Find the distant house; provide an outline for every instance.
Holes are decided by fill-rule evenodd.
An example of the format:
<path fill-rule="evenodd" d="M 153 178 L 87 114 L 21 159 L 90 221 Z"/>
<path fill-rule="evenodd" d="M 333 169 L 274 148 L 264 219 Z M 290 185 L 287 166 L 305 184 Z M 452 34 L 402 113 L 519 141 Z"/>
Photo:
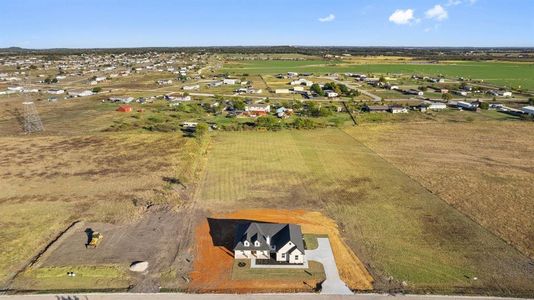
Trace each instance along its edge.
<path fill-rule="evenodd" d="M 65 92 L 65 90 L 59 89 L 51 89 L 47 91 L 50 94 L 56 94 L 54 95 L 64 94 Z"/>
<path fill-rule="evenodd" d="M 436 103 L 431 103 L 427 108 L 427 109 L 432 110 L 442 110 L 447 108 L 447 105 L 443 103 L 435 102 Z"/>
<path fill-rule="evenodd" d="M 398 90 L 400 89 L 399 86 L 395 85 L 387 84 L 385 86 L 386 89 L 393 90 Z"/>
<path fill-rule="evenodd" d="M 225 78 L 227 79 L 223 79 L 223 84 L 228 85 L 235 85 L 241 82 L 239 81 L 241 80 L 235 79 Z"/>
<path fill-rule="evenodd" d="M 458 101 L 456 105 L 458 108 L 468 110 L 477 110 L 477 106 L 471 103 L 466 102 L 462 101 Z"/>
<path fill-rule="evenodd" d="M 182 122 L 180 125 L 185 128 L 196 128 L 198 124 L 197 122 Z"/>
<path fill-rule="evenodd" d="M 185 86 L 182 87 L 183 90 L 187 90 L 188 91 L 193 90 L 197 90 L 201 87 L 198 84 L 197 85 Z"/>
<path fill-rule="evenodd" d="M 526 106 L 521 109 L 523 113 L 527 114 L 531 116 L 534 116 L 534 106 Z"/>
<path fill-rule="evenodd" d="M 324 91 L 326 96 L 329 98 L 334 98 L 339 96 L 339 94 L 331 90 L 326 90 Z"/>
<path fill-rule="evenodd" d="M 403 113 L 408 113 L 408 109 L 404 107 L 400 106 L 391 106 L 390 108 L 389 106 L 389 111 L 394 114 Z"/>
<path fill-rule="evenodd" d="M 294 80 L 290 82 L 290 85 L 301 85 L 309 87 L 313 85 L 313 82 L 309 80 L 301 78 L 301 79 Z"/>
<path fill-rule="evenodd" d="M 94 94 L 91 90 L 70 90 L 69 92 L 68 90 L 68 95 L 74 97 L 83 97 L 90 96 Z"/>
<path fill-rule="evenodd" d="M 119 112 L 132 112 L 133 108 L 129 105 L 122 105 L 117 108 L 118 113 Z"/>
<path fill-rule="evenodd" d="M 14 87 L 7 87 L 7 90 L 10 91 L 18 92 L 22 92 L 24 88 L 21 86 L 18 86 Z"/>
<path fill-rule="evenodd" d="M 299 75 L 297 72 L 287 72 L 287 75 L 289 78 L 296 77 Z"/>
<path fill-rule="evenodd" d="M 487 92 L 489 94 L 496 97 L 512 97 L 512 92 L 506 91 L 499 91 L 491 90 Z"/>
<path fill-rule="evenodd" d="M 167 80 L 158 80 L 157 83 L 159 85 L 169 85 L 173 83 L 173 81 L 169 79 Z"/>
<path fill-rule="evenodd" d="M 275 92 L 275 94 L 289 94 L 292 92 L 288 89 L 276 89 Z"/>
<path fill-rule="evenodd" d="M 276 264 L 285 263 L 295 265 L 304 264 L 306 259 L 303 239 L 300 225 L 290 224 L 282 224 L 260 223 L 251 222 L 242 224 L 238 226 L 235 238 L 234 257 L 236 259 L 271 260 Z"/>
<path fill-rule="evenodd" d="M 285 118 L 292 114 L 293 113 L 293 109 L 288 109 L 284 107 L 278 107 L 275 112 L 278 118 Z"/>
<path fill-rule="evenodd" d="M 455 94 L 462 96 L 467 97 L 469 92 L 468 92 L 464 90 L 457 90 L 459 91 L 454 91 L 454 95 Z"/>
<path fill-rule="evenodd" d="M 389 110 L 389 106 L 383 105 L 365 105 L 362 109 L 363 111 L 368 112 L 386 112 Z"/>
<path fill-rule="evenodd" d="M 424 94 L 424 92 L 422 91 L 417 90 L 413 89 L 409 89 L 411 90 L 407 90 L 406 93 L 407 94 L 421 96 L 425 95 Z"/>
<path fill-rule="evenodd" d="M 245 105 L 245 112 L 247 112 L 251 115 L 258 116 L 266 115 L 271 112 L 270 105 L 268 104 L 249 104 Z"/>
<path fill-rule="evenodd" d="M 430 78 L 427 80 L 433 83 L 445 83 L 445 79 L 443 78 Z"/>
<path fill-rule="evenodd" d="M 216 87 L 221 86 L 223 85 L 223 81 L 214 81 L 209 83 L 208 82 L 208 87 Z"/>
<path fill-rule="evenodd" d="M 108 99 L 110 100 L 108 101 L 113 102 L 126 103 L 124 104 L 130 103 L 135 100 L 134 99 L 133 97 L 112 97 Z"/>

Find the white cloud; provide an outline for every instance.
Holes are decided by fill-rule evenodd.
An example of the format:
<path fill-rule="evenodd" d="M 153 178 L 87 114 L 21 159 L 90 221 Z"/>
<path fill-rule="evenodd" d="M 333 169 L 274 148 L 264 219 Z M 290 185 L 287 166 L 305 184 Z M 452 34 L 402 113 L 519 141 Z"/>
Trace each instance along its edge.
<path fill-rule="evenodd" d="M 448 18 L 448 12 L 440 5 L 435 5 L 434 7 L 426 11 L 425 16 L 429 19 L 435 19 L 439 21 L 442 21 Z"/>
<path fill-rule="evenodd" d="M 334 21 L 336 17 L 335 16 L 334 14 L 329 14 L 328 16 L 324 17 L 318 19 L 319 22 L 329 22 Z"/>
<path fill-rule="evenodd" d="M 389 21 L 394 23 L 400 25 L 410 24 L 414 19 L 414 10 L 412 9 L 408 9 L 404 10 L 402 9 L 398 9 L 389 17 Z"/>
<path fill-rule="evenodd" d="M 462 1 L 460 0 L 448 0 L 447 4 L 444 5 L 449 6 L 456 6 L 462 4 Z"/>
<path fill-rule="evenodd" d="M 456 6 L 462 4 L 468 4 L 472 5 L 476 3 L 478 1 L 476 0 L 448 0 L 448 2 L 444 5 L 447 6 Z"/>

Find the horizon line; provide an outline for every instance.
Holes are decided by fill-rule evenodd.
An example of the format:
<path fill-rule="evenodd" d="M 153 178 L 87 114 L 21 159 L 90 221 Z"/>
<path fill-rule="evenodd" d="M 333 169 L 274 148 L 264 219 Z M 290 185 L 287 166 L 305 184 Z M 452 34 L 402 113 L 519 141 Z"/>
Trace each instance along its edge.
<path fill-rule="evenodd" d="M 534 46 L 378 46 L 374 45 L 360 46 L 338 45 L 285 45 L 279 44 L 281 45 L 202 45 L 180 46 L 132 46 L 100 47 L 53 47 L 31 48 L 22 47 L 18 46 L 0 47 L 0 50 L 16 49 L 25 50 L 59 50 L 63 49 L 68 50 L 85 50 L 128 49 L 167 48 L 251 48 L 255 47 L 262 48 L 278 47 L 301 48 L 374 48 L 397 49 L 414 49 L 412 48 L 421 49 L 529 49 L 534 50 Z"/>

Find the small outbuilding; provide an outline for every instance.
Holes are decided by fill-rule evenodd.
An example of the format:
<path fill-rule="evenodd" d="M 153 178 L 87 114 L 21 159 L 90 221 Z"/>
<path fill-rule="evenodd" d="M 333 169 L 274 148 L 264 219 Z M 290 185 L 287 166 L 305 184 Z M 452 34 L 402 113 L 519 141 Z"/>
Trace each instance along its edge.
<path fill-rule="evenodd" d="M 133 109 L 132 106 L 128 105 L 122 105 L 117 108 L 118 113 L 119 112 L 132 112 Z"/>

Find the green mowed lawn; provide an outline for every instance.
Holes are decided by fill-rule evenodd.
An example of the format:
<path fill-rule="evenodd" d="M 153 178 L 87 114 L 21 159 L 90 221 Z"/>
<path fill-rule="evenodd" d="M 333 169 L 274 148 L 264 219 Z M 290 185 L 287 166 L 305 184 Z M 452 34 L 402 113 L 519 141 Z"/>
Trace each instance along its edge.
<path fill-rule="evenodd" d="M 321 263 L 313 261 L 309 261 L 309 269 L 287 269 L 279 268 L 281 269 L 274 268 L 270 269 L 266 268 L 250 268 L 250 260 L 235 260 L 233 267 L 232 280 L 249 280 L 253 279 L 270 280 L 315 280 L 320 282 L 326 279 L 323 267 Z M 238 265 L 243 262 L 243 265 Z"/>
<path fill-rule="evenodd" d="M 289 71 L 300 72 L 312 72 L 318 74 L 331 73 L 335 72 L 342 73 L 349 72 L 362 73 L 366 73 L 417 74 L 435 76 L 441 74 L 450 78 L 466 77 L 476 80 L 483 80 L 495 84 L 516 88 L 520 86 L 525 89 L 534 90 L 534 64 L 528 63 L 484 62 L 445 62 L 437 64 L 421 64 L 411 63 L 401 64 L 397 63 L 391 64 L 345 64 L 341 62 L 334 62 L 315 60 L 309 60 L 307 61 L 255 61 L 244 63 L 232 63 L 224 65 L 223 72 L 235 73 L 239 74 L 243 73 L 254 74 L 270 74 L 285 73 Z"/>
<path fill-rule="evenodd" d="M 72 290 L 80 291 L 85 290 L 126 290 L 131 282 L 126 266 L 108 265 L 101 266 L 83 266 L 61 267 L 52 267 L 33 269 L 28 270 L 18 276 L 13 284 L 14 289 L 47 291 Z M 74 272 L 76 276 L 68 276 L 68 272 Z"/>
<path fill-rule="evenodd" d="M 340 129 L 325 129 L 312 131 L 304 131 L 217 133 L 212 143 L 205 173 L 197 196 L 200 205 L 219 211 L 252 208 L 273 208 L 319 210 L 336 220 L 347 243 L 370 268 L 376 280 L 376 289 L 388 289 L 406 282 L 408 291 L 459 292 L 482 291 L 494 294 L 526 294 L 534 292 L 534 266 L 531 261 L 500 239 L 469 219 Z"/>

